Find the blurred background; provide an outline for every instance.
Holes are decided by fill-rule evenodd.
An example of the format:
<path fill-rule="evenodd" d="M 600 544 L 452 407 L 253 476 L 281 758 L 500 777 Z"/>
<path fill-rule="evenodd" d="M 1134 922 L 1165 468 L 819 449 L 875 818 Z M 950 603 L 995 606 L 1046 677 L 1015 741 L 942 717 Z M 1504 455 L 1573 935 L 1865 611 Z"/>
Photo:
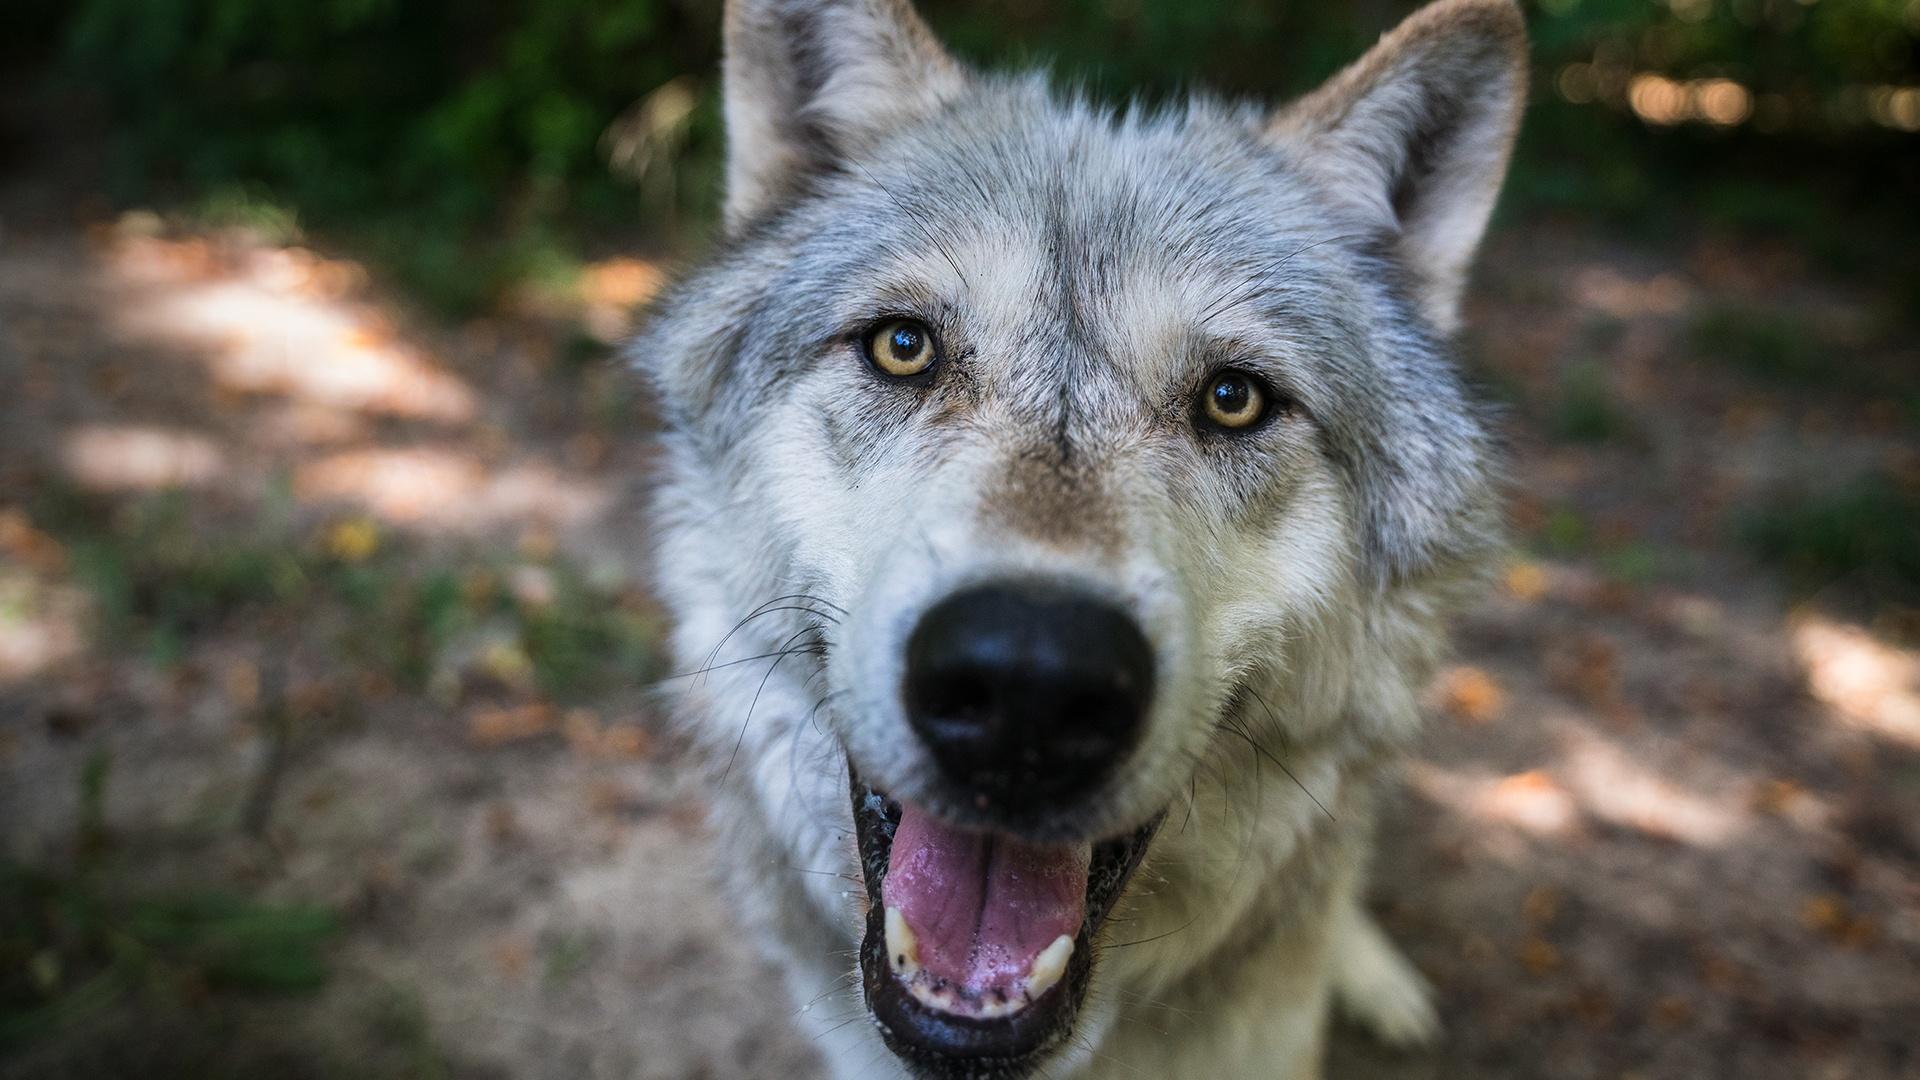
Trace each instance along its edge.
<path fill-rule="evenodd" d="M 0 7 L 0 1075 L 11 1077 L 814 1077 L 818 1068 L 786 1002 L 707 885 L 702 800 L 646 686 L 670 670 L 645 582 L 648 405 L 611 356 L 662 281 L 712 240 L 720 162 L 716 0 L 10 0 Z M 1434 722 L 1385 827 L 1374 906 L 1440 988 L 1452 1035 L 1435 1053 L 1399 1058 L 1339 1031 L 1334 1077 L 1889 1078 L 1920 1074 L 1920 0 L 1536 0 L 1532 107 L 1471 300 L 1464 354 L 1475 383 L 1503 406 L 1513 463 L 1515 549 L 1490 596 L 1463 619 L 1457 660 L 1428 692 Z M 1105 97 L 1164 99 L 1195 85 L 1271 100 L 1312 87 L 1415 5 L 1399 0 L 940 0 L 923 8 L 963 56 L 995 67 L 1038 62 Z"/>

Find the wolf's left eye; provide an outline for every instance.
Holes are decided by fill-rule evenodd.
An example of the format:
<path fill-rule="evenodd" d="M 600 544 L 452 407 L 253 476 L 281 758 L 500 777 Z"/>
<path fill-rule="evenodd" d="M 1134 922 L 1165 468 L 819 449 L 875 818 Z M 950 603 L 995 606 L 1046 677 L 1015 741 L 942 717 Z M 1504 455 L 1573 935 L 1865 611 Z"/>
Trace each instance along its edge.
<path fill-rule="evenodd" d="M 1203 420 L 1211 426 L 1230 431 L 1245 430 L 1260 422 L 1269 413 L 1270 397 L 1257 378 L 1240 371 L 1226 369 L 1211 376 L 1203 390 L 1200 411 Z"/>
<path fill-rule="evenodd" d="M 937 355 L 932 332 L 924 323 L 910 319 L 894 319 L 882 323 L 869 333 L 864 344 L 868 360 L 881 373 L 898 378 L 906 378 L 925 373 L 933 364 Z"/>

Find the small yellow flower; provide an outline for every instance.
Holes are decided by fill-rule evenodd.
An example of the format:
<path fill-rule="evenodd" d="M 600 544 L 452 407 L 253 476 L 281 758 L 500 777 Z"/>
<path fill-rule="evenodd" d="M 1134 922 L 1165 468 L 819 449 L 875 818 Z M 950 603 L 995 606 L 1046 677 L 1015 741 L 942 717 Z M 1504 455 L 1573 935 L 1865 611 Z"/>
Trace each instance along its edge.
<path fill-rule="evenodd" d="M 345 562 L 354 563 L 363 562 L 377 552 L 380 542 L 378 526 L 371 519 L 360 517 L 336 523 L 329 529 L 326 539 L 327 550 L 333 556 Z"/>

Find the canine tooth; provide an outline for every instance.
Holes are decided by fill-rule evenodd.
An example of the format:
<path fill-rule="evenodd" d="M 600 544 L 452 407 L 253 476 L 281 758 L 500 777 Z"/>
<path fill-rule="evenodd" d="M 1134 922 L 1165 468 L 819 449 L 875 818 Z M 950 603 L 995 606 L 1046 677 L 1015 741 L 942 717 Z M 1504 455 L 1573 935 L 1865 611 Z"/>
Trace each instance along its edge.
<path fill-rule="evenodd" d="M 1026 992 L 1029 999 L 1036 999 L 1057 983 L 1064 974 L 1074 946 L 1073 939 L 1063 933 L 1034 959 L 1027 977 Z"/>
<path fill-rule="evenodd" d="M 889 906 L 885 911 L 884 939 L 890 966 L 897 975 L 908 975 L 918 970 L 917 940 L 900 909 Z"/>

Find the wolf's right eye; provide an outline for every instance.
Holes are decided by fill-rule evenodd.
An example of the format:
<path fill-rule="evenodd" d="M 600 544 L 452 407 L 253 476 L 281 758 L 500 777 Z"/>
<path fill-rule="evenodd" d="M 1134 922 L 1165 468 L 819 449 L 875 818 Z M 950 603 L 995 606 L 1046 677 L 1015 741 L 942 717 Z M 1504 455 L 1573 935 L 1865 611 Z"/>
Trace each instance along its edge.
<path fill-rule="evenodd" d="M 1217 373 L 1210 378 L 1203 391 L 1200 413 L 1205 422 L 1215 428 L 1226 431 L 1239 431 L 1252 428 L 1265 418 L 1270 408 L 1269 395 L 1257 379 L 1240 371 L 1229 369 Z"/>
<path fill-rule="evenodd" d="M 930 369 L 938 356 L 931 330 L 924 323 L 910 319 L 893 319 L 881 324 L 868 334 L 864 346 L 868 361 L 881 373 L 897 378 L 907 378 L 921 374 Z"/>

